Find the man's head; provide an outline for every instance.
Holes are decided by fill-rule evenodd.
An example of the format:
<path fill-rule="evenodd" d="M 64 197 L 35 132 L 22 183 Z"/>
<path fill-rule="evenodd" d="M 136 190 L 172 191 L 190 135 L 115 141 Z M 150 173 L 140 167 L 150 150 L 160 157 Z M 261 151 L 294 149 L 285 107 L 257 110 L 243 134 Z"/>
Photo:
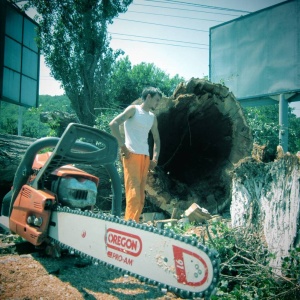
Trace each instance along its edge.
<path fill-rule="evenodd" d="M 142 92 L 142 100 L 144 101 L 146 100 L 148 95 L 150 95 L 150 97 L 155 97 L 153 96 L 157 95 L 161 98 L 162 97 L 162 93 L 158 88 L 150 87 L 146 87 Z"/>
<path fill-rule="evenodd" d="M 152 87 L 148 87 L 144 89 L 142 93 L 142 97 L 144 108 L 150 109 L 151 110 L 155 110 L 158 104 L 162 97 L 162 92 L 157 88 Z"/>

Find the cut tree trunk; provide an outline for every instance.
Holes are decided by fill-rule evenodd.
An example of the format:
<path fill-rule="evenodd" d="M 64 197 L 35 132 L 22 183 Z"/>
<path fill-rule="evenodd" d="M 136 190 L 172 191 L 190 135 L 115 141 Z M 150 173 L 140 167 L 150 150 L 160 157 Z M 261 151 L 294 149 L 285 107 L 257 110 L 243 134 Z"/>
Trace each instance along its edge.
<path fill-rule="evenodd" d="M 229 209 L 231 200 L 231 177 L 230 172 L 239 160 L 251 155 L 253 143 L 252 136 L 239 103 L 227 87 L 199 79 L 191 79 L 187 84 L 181 83 L 170 98 L 163 98 L 155 112 L 158 120 L 158 124 L 161 141 L 161 148 L 157 170 L 149 175 L 146 190 L 146 200 L 171 215 L 174 208 L 182 214 L 192 203 L 196 203 L 201 207 L 205 208 L 212 214 L 221 213 Z"/>
<path fill-rule="evenodd" d="M 289 256 L 289 249 L 300 246 L 300 195 L 299 193 L 300 165 L 298 156 L 285 154 L 282 158 L 270 163 L 265 163 L 251 159 L 241 160 L 235 168 L 233 172 L 231 215 L 232 226 L 256 226 L 256 228 L 262 227 L 264 230 L 264 235 L 270 252 L 276 256 L 270 260 L 270 265 L 274 268 L 275 272 L 280 273 L 281 263 L 281 258 Z"/>

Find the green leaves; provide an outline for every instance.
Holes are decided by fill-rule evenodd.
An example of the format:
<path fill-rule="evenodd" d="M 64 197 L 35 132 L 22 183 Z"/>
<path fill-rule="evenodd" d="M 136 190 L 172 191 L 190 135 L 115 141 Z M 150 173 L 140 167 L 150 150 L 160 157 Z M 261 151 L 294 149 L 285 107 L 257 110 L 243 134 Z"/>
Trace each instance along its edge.
<path fill-rule="evenodd" d="M 275 105 L 272 105 L 256 107 L 250 107 L 244 108 L 244 113 L 250 128 L 251 128 L 253 134 L 254 142 L 260 145 L 267 145 L 267 154 L 272 161 L 276 155 L 276 148 L 279 143 L 279 111 L 278 104 Z M 300 149 L 300 118 L 297 118 L 295 114 L 293 114 L 291 109 L 289 109 L 288 117 L 289 119 L 289 143 L 288 147 L 290 152 L 295 153 Z"/>
<path fill-rule="evenodd" d="M 209 225 L 207 229 L 210 233 L 211 238 L 207 241 L 208 247 L 214 247 L 219 253 L 221 261 L 221 271 L 217 294 L 211 299 L 243 299 L 248 300 L 256 299 L 260 300 L 265 299 L 297 299 L 300 291 L 300 248 L 291 249 L 289 257 L 282 258 L 282 275 L 280 275 L 268 265 L 271 258 L 275 255 L 269 252 L 261 230 L 250 227 L 246 228 L 230 228 L 227 222 L 217 222 Z"/>
<path fill-rule="evenodd" d="M 299 284 L 300 280 L 300 248 L 294 248 L 296 249 L 291 249 L 289 252 L 290 256 L 288 257 L 284 257 L 282 260 L 282 262 L 283 274 L 288 277 L 292 279 L 290 280 L 295 280 L 296 284 L 298 282 Z"/>
<path fill-rule="evenodd" d="M 143 89 L 147 86 L 153 86 L 159 88 L 165 96 L 171 96 L 177 85 L 185 79 L 177 75 L 172 78 L 164 72 L 151 63 L 145 63 L 143 62 L 133 67 L 127 55 L 125 57 L 118 60 L 116 62 L 113 66 L 112 70 L 105 93 L 105 97 L 109 100 L 123 107 L 127 106 L 140 97 Z"/>
<path fill-rule="evenodd" d="M 47 136 L 59 136 L 58 131 L 60 130 L 59 125 L 56 121 L 50 120 L 46 123 L 41 121 L 41 115 L 46 112 L 52 112 L 57 111 L 71 113 L 75 114 L 70 105 L 71 105 L 70 101 L 65 95 L 61 96 L 53 96 L 45 95 L 39 97 L 39 108 L 31 108 L 25 109 L 13 104 L 3 102 L 1 103 L 0 126 L 0 133 L 17 134 L 17 127 L 19 115 L 19 109 L 22 109 L 22 135 L 29 137 L 39 138 Z"/>

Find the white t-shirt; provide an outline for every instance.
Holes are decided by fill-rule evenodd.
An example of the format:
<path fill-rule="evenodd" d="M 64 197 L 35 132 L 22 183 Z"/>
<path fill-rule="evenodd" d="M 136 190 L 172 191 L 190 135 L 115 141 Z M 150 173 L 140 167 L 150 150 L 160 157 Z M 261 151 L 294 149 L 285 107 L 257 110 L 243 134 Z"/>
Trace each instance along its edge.
<path fill-rule="evenodd" d="M 154 114 L 150 111 L 148 112 L 144 111 L 140 105 L 135 105 L 136 110 L 134 116 L 129 119 L 125 121 L 124 125 L 125 137 L 125 144 L 129 151 L 138 154 L 149 155 L 148 135 L 154 122 Z"/>

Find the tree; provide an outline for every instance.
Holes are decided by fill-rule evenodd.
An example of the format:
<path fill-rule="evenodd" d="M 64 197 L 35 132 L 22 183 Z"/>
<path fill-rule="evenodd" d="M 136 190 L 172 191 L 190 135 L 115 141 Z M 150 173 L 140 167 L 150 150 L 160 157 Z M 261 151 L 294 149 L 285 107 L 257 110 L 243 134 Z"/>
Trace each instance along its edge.
<path fill-rule="evenodd" d="M 106 92 L 107 102 L 111 97 L 116 105 L 124 103 L 129 103 L 136 99 L 137 93 L 133 84 L 130 74 L 132 67 L 131 63 L 127 55 L 125 58 L 120 59 L 115 62 L 113 67 L 112 72 L 110 77 L 109 86 Z"/>
<path fill-rule="evenodd" d="M 256 143 L 260 145 L 267 145 L 267 156 L 271 160 L 275 159 L 277 145 L 279 144 L 279 132 L 278 134 L 280 128 L 279 123 L 279 112 L 278 104 L 274 105 L 270 105 L 257 107 L 248 107 L 244 109 L 244 112 L 248 122 L 253 134 L 253 138 Z M 289 141 L 288 148 L 290 152 L 295 153 L 300 150 L 300 118 L 297 118 L 295 114 L 293 114 L 293 111 L 290 107 L 288 112 L 289 126 Z"/>
<path fill-rule="evenodd" d="M 87 125 L 94 125 L 95 116 L 94 111 L 94 107 L 100 107 L 104 104 L 103 93 L 104 93 L 111 67 L 121 51 L 113 51 L 109 46 L 110 39 L 107 32 L 107 25 L 113 23 L 113 18 L 126 11 L 132 0 L 70 0 L 66 1 L 54 0 L 28 0 L 24 8 L 35 7 L 38 14 L 36 19 L 40 26 L 38 43 L 42 50 L 45 57 L 46 64 L 50 67 L 52 76 L 61 83 L 80 121 Z"/>
<path fill-rule="evenodd" d="M 64 113 L 74 114 L 74 112 L 70 106 L 70 101 L 66 95 L 58 96 L 41 95 L 39 98 L 39 108 L 22 108 L 22 135 L 27 137 L 38 138 L 49 136 L 58 136 L 56 132 L 50 128 L 55 127 L 54 121 L 42 122 L 41 118 L 44 114 L 51 113 L 58 111 Z M 9 103 L 3 102 L 1 103 L 0 120 L 0 134 L 8 134 L 17 135 L 18 131 L 19 106 Z"/>
<path fill-rule="evenodd" d="M 133 67 L 127 55 L 126 57 L 118 60 L 114 62 L 111 72 L 107 77 L 106 89 L 103 93 L 103 98 L 102 105 L 94 108 L 96 117 L 94 121 L 96 126 L 101 129 L 110 132 L 108 124 L 124 107 L 130 104 L 139 97 L 144 86 L 147 85 L 158 86 L 163 92 L 165 96 L 171 96 L 178 84 L 185 80 L 178 75 L 171 77 L 158 68 L 153 64 L 142 63 Z M 70 100 L 67 95 L 59 96 L 40 95 L 39 100 L 40 106 L 37 108 L 24 109 L 23 116 L 23 127 L 22 134 L 23 136 L 39 138 L 46 136 L 60 136 L 59 132 L 65 129 L 58 120 L 60 117 L 57 112 L 62 113 L 62 117 L 75 114 L 71 106 Z M 0 133 L 17 134 L 18 116 L 18 106 L 11 104 L 3 103 L 1 108 L 0 119 Z M 68 122 L 67 118 L 63 123 Z"/>
<path fill-rule="evenodd" d="M 132 68 L 131 76 L 133 83 L 137 85 L 138 92 L 140 93 L 143 88 L 148 85 L 152 85 L 160 89 L 166 97 L 171 96 L 174 91 L 176 87 L 180 82 L 185 81 L 183 77 L 176 76 L 172 78 L 162 70 L 158 68 L 152 63 L 146 63 L 142 63 L 137 65 Z"/>
<path fill-rule="evenodd" d="M 145 86 L 153 86 L 159 88 L 163 93 L 167 97 L 171 96 L 177 85 L 181 82 L 186 80 L 178 75 L 171 77 L 152 63 L 147 63 L 143 62 L 134 66 L 131 65 L 128 56 L 127 56 L 116 61 L 113 67 L 106 96 L 109 103 L 109 98 L 113 100 L 117 104 L 123 107 L 127 106 L 140 97 L 142 91 Z"/>

